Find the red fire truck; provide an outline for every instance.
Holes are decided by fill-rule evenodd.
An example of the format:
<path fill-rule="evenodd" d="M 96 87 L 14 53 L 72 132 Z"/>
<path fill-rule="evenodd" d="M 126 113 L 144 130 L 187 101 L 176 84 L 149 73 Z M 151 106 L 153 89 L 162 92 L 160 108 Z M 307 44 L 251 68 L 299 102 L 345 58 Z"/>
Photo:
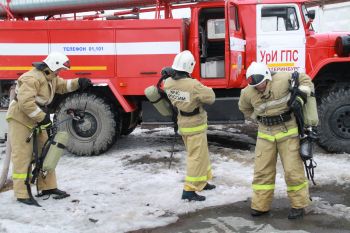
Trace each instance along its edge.
<path fill-rule="evenodd" d="M 94 86 L 89 92 L 58 96 L 49 107 L 57 120 L 65 119 L 65 109 L 86 109 L 85 121 L 72 121 L 60 127 L 68 131 L 71 137 L 68 149 L 78 155 L 86 155 L 99 154 L 109 149 L 120 135 L 129 135 L 141 121 L 156 122 L 162 120 L 145 98 L 143 89 L 159 81 L 161 68 L 172 64 L 172 60 L 178 52 L 187 49 L 193 53 L 197 62 L 192 76 L 213 89 L 217 97 L 216 103 L 208 108 L 209 122 L 238 122 L 244 119 L 238 109 L 237 104 L 241 88 L 246 87 L 245 70 L 252 61 L 266 62 L 273 71 L 293 71 L 306 72 L 314 80 L 319 108 L 320 123 L 319 128 L 319 144 L 329 151 L 350 153 L 350 32 L 319 34 L 314 32 L 311 22 L 315 16 L 314 11 L 308 11 L 305 5 L 308 0 L 215 0 L 211 1 L 191 0 L 103 0 L 99 1 L 37 0 L 2 0 L 0 11 L 0 64 L 1 102 L 4 109 L 8 104 L 7 89 L 21 74 L 30 69 L 33 61 L 41 61 L 50 51 L 59 51 L 65 53 L 71 60 L 72 68 L 61 75 L 65 78 L 87 77 L 93 80 Z M 187 19 L 173 19 L 172 9 L 190 9 L 191 17 Z M 156 19 L 139 19 L 139 14 L 145 12 L 154 12 Z M 118 9 L 109 15 L 102 10 Z M 77 14 L 93 10 L 97 13 Z"/>

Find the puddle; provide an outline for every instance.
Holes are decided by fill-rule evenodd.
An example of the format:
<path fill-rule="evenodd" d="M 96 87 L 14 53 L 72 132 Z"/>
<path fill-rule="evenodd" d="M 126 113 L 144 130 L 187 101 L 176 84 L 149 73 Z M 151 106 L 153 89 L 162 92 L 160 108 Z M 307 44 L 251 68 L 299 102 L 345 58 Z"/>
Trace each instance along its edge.
<path fill-rule="evenodd" d="M 224 232 L 222 233 L 233 232 L 259 232 L 264 233 L 269 232 L 280 233 L 278 232 L 293 233 L 311 232 L 318 233 L 348 233 L 350 228 L 350 220 L 340 217 L 334 217 L 334 215 L 322 214 L 313 212 L 313 207 L 310 207 L 303 219 L 289 221 L 287 217 L 289 209 L 289 201 L 285 198 L 280 199 L 274 199 L 271 210 L 267 215 L 256 218 L 251 217 L 250 212 L 250 200 L 238 202 L 228 205 L 203 209 L 195 212 L 186 214 L 179 216 L 179 220 L 175 223 L 162 227 L 151 229 L 143 229 L 130 232 L 135 233 L 161 233 L 165 232 L 170 233 L 209 233 Z M 328 185 L 326 186 L 320 186 L 311 188 L 311 194 L 315 197 L 320 197 L 324 200 L 332 204 L 340 204 L 349 206 L 350 202 L 349 192 L 350 188 L 345 186 Z"/>

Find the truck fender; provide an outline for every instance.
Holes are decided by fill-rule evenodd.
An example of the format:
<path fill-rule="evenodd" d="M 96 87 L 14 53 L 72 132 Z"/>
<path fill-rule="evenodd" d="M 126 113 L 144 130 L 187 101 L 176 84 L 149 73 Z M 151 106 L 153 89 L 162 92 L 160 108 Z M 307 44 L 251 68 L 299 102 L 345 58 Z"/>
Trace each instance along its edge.
<path fill-rule="evenodd" d="M 350 57 L 346 58 L 342 57 L 343 58 L 333 57 L 335 58 L 331 58 L 325 59 L 323 60 L 314 67 L 312 67 L 311 66 L 312 70 L 309 75 L 312 78 L 310 79 L 314 79 L 321 69 L 325 66 L 332 63 L 346 62 L 350 62 Z M 312 64 L 312 62 L 309 63 Z"/>
<path fill-rule="evenodd" d="M 116 98 L 121 105 L 125 112 L 132 112 L 136 110 L 137 109 L 136 105 L 128 100 L 122 95 L 121 95 L 119 90 L 112 84 L 110 80 L 106 79 L 100 79 L 98 80 L 93 80 L 94 86 L 107 86 L 109 87 Z"/>

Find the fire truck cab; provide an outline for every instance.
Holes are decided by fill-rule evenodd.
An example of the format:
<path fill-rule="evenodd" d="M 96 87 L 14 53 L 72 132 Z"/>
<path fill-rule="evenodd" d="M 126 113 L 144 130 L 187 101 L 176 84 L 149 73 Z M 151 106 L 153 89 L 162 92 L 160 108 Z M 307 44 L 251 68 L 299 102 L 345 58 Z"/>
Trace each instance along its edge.
<path fill-rule="evenodd" d="M 85 120 L 81 122 L 72 121 L 62 125 L 61 129 L 69 132 L 71 139 L 68 148 L 71 152 L 80 155 L 99 154 L 109 149 L 121 135 L 130 134 L 141 121 L 159 122 L 163 120 L 144 96 L 144 89 L 158 82 L 161 69 L 172 64 L 172 60 L 178 52 L 187 49 L 193 53 L 196 60 L 196 65 L 192 76 L 208 86 L 213 88 L 217 97 L 216 103 L 208 108 L 209 122 L 230 123 L 243 121 L 243 115 L 239 112 L 237 104 L 241 89 L 246 86 L 245 71 L 252 61 L 265 62 L 272 71 L 294 72 L 306 72 L 314 80 L 319 108 L 320 124 L 318 128 L 321 146 L 332 152 L 350 152 L 350 92 L 349 88 L 350 40 L 349 32 L 316 34 L 312 27 L 312 21 L 315 16 L 314 11 L 308 11 L 305 5 L 306 0 L 246 0 L 180 1 L 176 0 L 150 1 L 139 1 L 140 8 L 136 8 L 135 1 L 112 1 L 104 0 L 94 7 L 89 3 L 70 3 L 69 10 L 59 5 L 48 5 L 46 10 L 29 11 L 25 0 L 23 7 L 11 8 L 11 3 L 3 8 L 8 10 L 0 13 L 4 19 L 0 21 L 0 81 L 2 88 L 2 107 L 7 108 L 9 103 L 6 90 L 11 82 L 31 68 L 31 62 L 40 61 L 51 51 L 59 51 L 64 53 L 71 59 L 72 69 L 61 74 L 65 78 L 89 77 L 95 86 L 84 93 L 78 92 L 57 97 L 49 107 L 58 121 L 65 118 L 65 110 L 72 108 L 86 109 Z M 122 7 L 133 7 L 129 10 L 114 13 L 112 17 L 104 15 L 100 12 L 92 15 L 65 17 L 55 15 L 60 14 L 90 10 L 114 9 L 117 3 Z M 172 19 L 171 9 L 188 8 L 191 12 L 190 19 Z M 156 19 L 139 19 L 138 14 L 144 11 L 155 11 Z M 160 10 L 164 10 L 164 19 L 160 19 Z M 46 19 L 35 19 L 39 15 L 45 15 Z M 46 0 L 47 4 L 54 1 Z"/>

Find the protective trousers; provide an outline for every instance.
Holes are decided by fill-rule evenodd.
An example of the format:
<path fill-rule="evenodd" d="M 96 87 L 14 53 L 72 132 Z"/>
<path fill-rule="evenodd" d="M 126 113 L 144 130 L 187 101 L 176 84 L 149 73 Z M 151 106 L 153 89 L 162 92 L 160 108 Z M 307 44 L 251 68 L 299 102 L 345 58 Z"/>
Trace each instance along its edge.
<path fill-rule="evenodd" d="M 186 148 L 187 154 L 187 172 L 185 180 L 184 189 L 186 191 L 202 191 L 206 184 L 208 180 L 212 179 L 212 174 L 208 148 L 206 130 L 205 132 L 192 135 L 182 135 L 183 140 Z"/>
<path fill-rule="evenodd" d="M 303 208 L 309 205 L 310 201 L 309 196 L 308 183 L 304 171 L 303 163 L 299 154 L 299 137 L 292 137 L 281 141 L 274 141 L 274 142 L 259 138 L 257 139 L 255 165 L 254 169 L 253 194 L 251 208 L 260 211 L 269 211 L 274 194 L 276 170 L 277 155 L 279 153 L 284 170 L 288 196 L 291 203 L 291 208 Z"/>
<path fill-rule="evenodd" d="M 11 154 L 11 158 L 13 166 L 13 176 L 12 174 L 13 182 L 13 187 L 16 198 L 29 198 L 29 197 L 25 183 L 28 167 L 33 158 L 33 138 L 30 142 L 26 143 L 26 139 L 30 133 L 30 129 L 26 126 L 22 124 L 15 120 L 9 120 L 9 134 L 12 150 Z M 57 188 L 56 177 L 55 172 L 48 172 L 48 173 L 44 180 L 41 173 L 38 178 L 38 190 L 45 190 Z M 41 149 L 47 140 L 47 135 L 46 131 L 42 131 L 41 133 L 37 134 L 38 142 L 38 152 L 41 153 Z"/>

